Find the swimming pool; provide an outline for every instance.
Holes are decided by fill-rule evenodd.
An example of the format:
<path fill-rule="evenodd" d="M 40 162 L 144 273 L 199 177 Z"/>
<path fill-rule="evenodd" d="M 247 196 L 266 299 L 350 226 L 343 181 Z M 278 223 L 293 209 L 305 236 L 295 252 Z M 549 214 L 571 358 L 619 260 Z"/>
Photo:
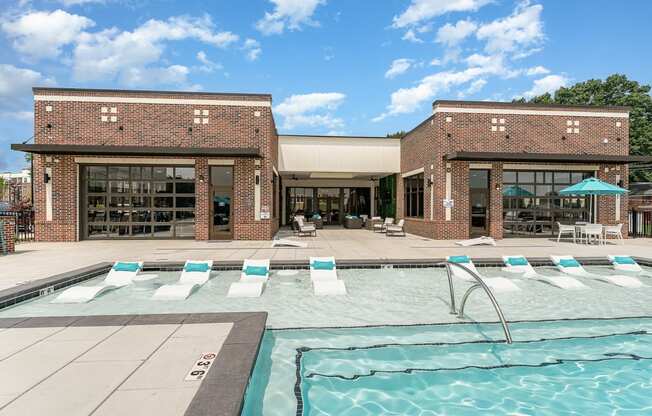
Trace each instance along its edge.
<path fill-rule="evenodd" d="M 650 361 L 652 357 L 652 318 L 550 321 L 511 323 L 514 344 L 503 344 L 500 326 L 493 324 L 452 324 L 361 328 L 270 330 L 266 332 L 246 398 L 243 415 L 375 415 L 379 414 L 408 415 L 557 415 L 650 414 L 652 410 L 652 384 L 650 380 Z"/>
<path fill-rule="evenodd" d="M 348 296 L 319 297 L 314 295 L 307 270 L 296 270 L 294 275 L 285 275 L 274 269 L 261 298 L 226 298 L 230 284 L 241 278 L 238 270 L 216 270 L 209 281 L 184 301 L 164 301 L 151 299 L 157 285 L 142 289 L 130 286 L 108 292 L 85 304 L 55 304 L 51 302 L 61 291 L 40 297 L 0 310 L 0 317 L 49 316 L 73 316 L 131 314 L 231 312 L 268 311 L 267 326 L 271 328 L 312 327 L 348 327 L 368 325 L 459 322 L 458 317 L 449 313 L 449 294 L 445 268 L 426 267 L 422 268 L 383 268 L 339 269 L 338 276 L 346 283 Z M 563 290 L 538 281 L 508 276 L 521 289 L 516 292 L 495 293 L 508 321 L 571 318 L 605 318 L 652 315 L 652 278 L 641 278 L 646 286 L 634 289 L 619 287 L 590 279 L 579 278 L 588 287 L 583 290 Z M 496 315 L 486 295 L 477 292 L 472 294 L 465 310 L 466 316 L 476 321 L 496 321 Z M 150 271 L 160 275 L 159 284 L 174 283 L 179 277 L 179 271 Z M 485 276 L 506 276 L 498 267 L 478 267 Z M 586 266 L 587 270 L 599 274 L 614 274 L 608 266 Z M 458 301 L 471 283 L 456 280 L 455 285 Z M 548 275 L 559 275 L 553 267 L 536 267 L 538 272 Z M 90 286 L 100 283 L 105 276 L 101 275 L 80 284 Z"/>

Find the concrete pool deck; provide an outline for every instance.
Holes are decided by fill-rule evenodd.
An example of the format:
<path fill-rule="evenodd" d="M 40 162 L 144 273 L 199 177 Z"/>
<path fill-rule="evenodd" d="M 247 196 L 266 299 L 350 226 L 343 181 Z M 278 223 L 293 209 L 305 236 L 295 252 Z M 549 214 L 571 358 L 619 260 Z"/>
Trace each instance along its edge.
<path fill-rule="evenodd" d="M 266 320 L 266 313 L 232 313 L 228 314 L 184 314 L 18 318 L 0 319 L 0 415 L 50 415 L 54 416 L 139 414 L 163 416 L 240 415 L 245 390 L 254 365 Z M 203 379 L 187 378 L 195 363 L 207 353 L 218 354 Z"/>
<path fill-rule="evenodd" d="M 623 244 L 614 242 L 601 246 L 579 244 L 563 241 L 559 243 L 551 239 L 537 238 L 517 238 L 500 240 L 496 247 L 489 246 L 459 247 L 451 240 L 433 240 L 409 234 L 405 237 L 391 237 L 365 230 L 331 229 L 318 230 L 318 237 L 294 237 L 289 231 L 281 230 L 279 237 L 301 241 L 307 244 L 307 248 L 293 248 L 287 247 L 271 248 L 271 241 L 197 241 L 193 240 L 87 241 L 68 243 L 45 243 L 35 242 L 18 244 L 16 253 L 8 256 L 0 256 L 0 290 L 13 287 L 19 284 L 89 266 L 102 262 L 113 262 L 117 260 L 141 260 L 147 262 L 181 262 L 189 260 L 241 261 L 246 258 L 266 258 L 276 261 L 308 260 L 310 256 L 333 256 L 339 260 L 429 259 L 442 258 L 448 255 L 467 254 L 474 258 L 498 258 L 502 255 L 519 254 L 531 257 L 546 257 L 552 254 L 572 254 L 578 257 L 598 257 L 610 254 L 628 254 L 641 257 L 652 257 L 652 239 L 626 239 Z"/>

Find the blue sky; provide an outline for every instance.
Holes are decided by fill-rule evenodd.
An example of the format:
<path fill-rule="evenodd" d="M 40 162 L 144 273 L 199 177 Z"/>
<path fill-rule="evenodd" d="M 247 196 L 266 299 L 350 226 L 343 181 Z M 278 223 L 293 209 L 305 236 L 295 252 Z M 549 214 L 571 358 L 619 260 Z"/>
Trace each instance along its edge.
<path fill-rule="evenodd" d="M 18 169 L 24 164 L 22 154 L 9 151 L 9 144 L 27 139 L 33 134 L 31 86 L 40 85 L 75 87 L 257 92 L 273 94 L 276 123 L 281 133 L 381 135 L 398 130 L 409 130 L 428 116 L 433 99 L 504 100 L 541 93 L 590 78 L 601 78 L 617 72 L 644 83 L 650 83 L 652 2 L 633 0 L 624 5 L 608 0 L 560 1 L 464 0 L 216 0 L 211 2 L 190 0 L 3 0 L 0 18 L 0 171 Z"/>

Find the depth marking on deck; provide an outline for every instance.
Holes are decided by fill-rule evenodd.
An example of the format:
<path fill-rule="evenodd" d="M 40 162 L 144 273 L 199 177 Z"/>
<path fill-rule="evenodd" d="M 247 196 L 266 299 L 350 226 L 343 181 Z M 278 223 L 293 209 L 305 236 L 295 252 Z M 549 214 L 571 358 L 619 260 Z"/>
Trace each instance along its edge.
<path fill-rule="evenodd" d="M 206 376 L 214 361 L 217 355 L 216 353 L 212 352 L 206 352 L 201 354 L 200 358 L 196 360 L 191 369 L 184 379 L 187 381 L 193 381 L 202 380 Z"/>

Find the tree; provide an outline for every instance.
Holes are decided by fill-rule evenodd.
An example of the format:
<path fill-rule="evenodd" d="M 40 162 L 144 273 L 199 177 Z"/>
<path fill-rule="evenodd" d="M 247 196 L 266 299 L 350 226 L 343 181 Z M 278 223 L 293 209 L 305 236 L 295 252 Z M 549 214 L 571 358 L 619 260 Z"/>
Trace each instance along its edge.
<path fill-rule="evenodd" d="M 386 137 L 391 138 L 401 138 L 403 137 L 408 133 L 403 130 L 402 130 L 392 133 L 388 133 L 386 136 Z"/>
<path fill-rule="evenodd" d="M 612 106 L 627 106 L 631 107 L 629 120 L 630 154 L 635 155 L 652 155 L 652 98 L 650 94 L 651 87 L 647 85 L 641 85 L 636 81 L 630 80 L 623 74 L 612 74 L 604 80 L 593 79 L 578 83 L 569 87 L 561 87 L 552 94 L 548 93 L 534 97 L 527 101 L 531 103 L 550 104 Z M 640 169 L 630 172 L 630 181 L 652 181 L 652 171 Z M 526 102 L 523 98 L 517 102 Z"/>

